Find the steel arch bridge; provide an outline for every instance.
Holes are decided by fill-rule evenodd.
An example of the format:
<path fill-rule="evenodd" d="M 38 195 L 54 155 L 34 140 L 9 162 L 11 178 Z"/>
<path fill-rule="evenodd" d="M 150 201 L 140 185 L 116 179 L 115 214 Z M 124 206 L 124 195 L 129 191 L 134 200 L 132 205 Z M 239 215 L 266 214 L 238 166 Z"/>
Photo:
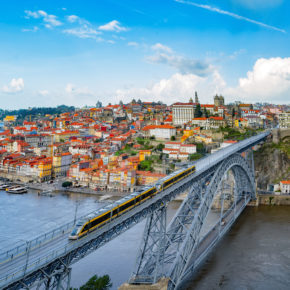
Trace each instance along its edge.
<path fill-rule="evenodd" d="M 231 226 L 250 200 L 255 197 L 255 186 L 253 157 L 251 148 L 265 140 L 271 132 L 264 132 L 223 149 L 196 162 L 196 172 L 183 179 L 124 214 L 113 220 L 101 228 L 74 242 L 68 242 L 68 235 L 74 223 L 69 223 L 51 232 L 36 238 L 28 243 L 0 254 L 0 289 L 30 289 L 34 287 L 49 289 L 69 289 L 71 265 L 130 228 L 146 217 L 147 221 L 137 258 L 135 269 L 130 280 L 130 284 L 138 284 L 155 283 L 160 277 L 168 277 L 168 289 L 178 289 L 192 274 L 220 239 Z M 187 195 L 174 217 L 167 226 L 166 210 L 168 203 L 178 195 L 186 191 Z M 214 217 L 213 222 L 209 222 L 212 213 Z"/>
<path fill-rule="evenodd" d="M 166 206 L 164 205 L 150 216 L 147 221 L 136 265 L 135 270 L 130 280 L 130 284 L 137 284 L 156 283 L 160 278 L 165 277 L 169 278 L 169 282 L 168 289 L 176 289 L 182 285 L 188 276 L 190 276 L 203 260 L 213 247 L 220 239 L 229 228 L 247 204 L 251 198 L 255 198 L 255 182 L 253 168 L 252 158 L 248 161 L 239 154 L 234 154 L 222 162 L 218 167 L 206 172 L 201 176 L 193 180 L 189 186 L 189 193 L 176 214 L 166 228 Z M 216 196 L 221 196 L 221 205 L 218 220 L 206 234 L 205 236 L 201 236 L 201 230 L 210 211 L 214 200 Z M 228 210 L 224 212 L 224 198 L 227 179 L 227 175 L 231 170 L 234 180 L 233 197 L 233 201 Z"/>

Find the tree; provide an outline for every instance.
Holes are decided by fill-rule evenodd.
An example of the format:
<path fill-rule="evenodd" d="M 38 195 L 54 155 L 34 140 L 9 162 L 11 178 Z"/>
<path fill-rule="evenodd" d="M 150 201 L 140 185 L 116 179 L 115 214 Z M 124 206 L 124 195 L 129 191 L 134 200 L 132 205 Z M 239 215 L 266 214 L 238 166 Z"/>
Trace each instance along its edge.
<path fill-rule="evenodd" d="M 64 188 L 72 186 L 72 182 L 70 181 L 66 181 L 62 183 L 62 187 L 64 187 Z"/>
<path fill-rule="evenodd" d="M 137 103 L 139 104 L 143 104 L 142 103 L 141 99 L 138 99 Z"/>
<path fill-rule="evenodd" d="M 232 128 L 233 126 L 235 115 L 236 111 L 235 113 L 235 108 L 233 108 L 232 111 Z"/>
<path fill-rule="evenodd" d="M 176 139 L 175 136 L 171 136 L 170 140 L 173 141 L 177 140 Z"/>
<path fill-rule="evenodd" d="M 156 146 L 156 150 L 158 151 L 162 151 L 165 146 L 164 144 L 160 143 Z"/>
<path fill-rule="evenodd" d="M 99 277 L 96 275 L 94 275 L 94 276 L 90 278 L 88 282 L 79 288 L 79 290 L 102 290 L 106 290 L 112 287 L 111 279 L 110 279 L 109 275 L 106 275 Z M 70 290 L 78 290 L 77 288 L 70 288 Z"/>
<path fill-rule="evenodd" d="M 201 117 L 202 115 L 201 107 L 199 103 L 196 105 L 196 106 L 194 114 L 194 117 L 197 118 Z"/>
<path fill-rule="evenodd" d="M 203 155 L 199 153 L 193 153 L 195 154 L 190 154 L 189 157 L 190 162 L 191 161 L 200 159 Z"/>
<path fill-rule="evenodd" d="M 204 111 L 203 115 L 204 113 L 204 117 L 208 118 L 209 116 L 208 112 L 204 106 L 203 112 Z"/>
<path fill-rule="evenodd" d="M 144 160 L 140 162 L 138 166 L 139 171 L 140 170 L 151 171 L 154 169 L 150 166 L 152 165 L 152 161 L 150 160 Z"/>

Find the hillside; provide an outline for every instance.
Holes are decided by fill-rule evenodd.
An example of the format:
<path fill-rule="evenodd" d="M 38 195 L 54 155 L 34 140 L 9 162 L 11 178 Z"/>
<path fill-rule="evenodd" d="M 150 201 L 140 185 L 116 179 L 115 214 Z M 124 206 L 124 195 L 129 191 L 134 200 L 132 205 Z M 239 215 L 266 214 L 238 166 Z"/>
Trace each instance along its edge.
<path fill-rule="evenodd" d="M 267 189 L 267 185 L 273 183 L 279 183 L 281 180 L 290 179 L 290 140 L 276 144 L 271 142 L 269 142 L 264 144 L 259 150 L 254 153 L 255 166 L 256 174 L 257 187 L 261 189 Z"/>

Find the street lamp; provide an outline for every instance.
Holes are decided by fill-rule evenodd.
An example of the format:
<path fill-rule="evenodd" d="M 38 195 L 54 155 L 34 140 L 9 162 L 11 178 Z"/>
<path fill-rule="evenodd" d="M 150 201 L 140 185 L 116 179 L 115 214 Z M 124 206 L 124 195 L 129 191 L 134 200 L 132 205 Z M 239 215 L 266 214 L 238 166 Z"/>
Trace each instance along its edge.
<path fill-rule="evenodd" d="M 31 245 L 31 241 L 26 240 L 22 239 L 17 238 L 19 239 L 16 240 L 23 241 L 26 243 L 26 258 L 24 270 L 24 274 L 23 275 L 25 276 L 27 270 L 29 257 Z"/>
<path fill-rule="evenodd" d="M 74 224 L 76 224 L 77 215 L 77 211 L 79 206 L 81 203 L 81 201 L 79 200 L 77 200 L 76 203 L 74 217 Z"/>

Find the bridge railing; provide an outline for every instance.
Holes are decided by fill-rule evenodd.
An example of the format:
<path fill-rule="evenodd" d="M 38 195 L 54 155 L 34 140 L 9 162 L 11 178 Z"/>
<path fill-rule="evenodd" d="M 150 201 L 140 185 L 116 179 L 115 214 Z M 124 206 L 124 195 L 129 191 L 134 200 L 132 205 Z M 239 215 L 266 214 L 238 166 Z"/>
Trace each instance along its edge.
<path fill-rule="evenodd" d="M 197 166 L 197 170 L 202 170 L 209 166 L 211 166 L 215 163 L 217 163 L 221 161 L 232 154 L 233 154 L 242 150 L 249 146 L 253 146 L 257 141 L 257 143 L 264 138 L 269 135 L 269 132 L 264 132 L 262 133 L 254 136 L 239 142 L 227 147 L 212 154 L 204 157 L 195 162 L 196 166 Z"/>
<path fill-rule="evenodd" d="M 68 231 L 72 229 L 74 222 L 69 222 L 57 228 L 43 234 L 31 240 L 25 242 L 22 239 L 23 243 L 18 246 L 17 246 L 6 251 L 2 251 L 0 254 L 0 263 L 6 260 L 12 259 L 26 252 L 27 251 L 40 246 L 44 243 L 47 243 L 63 234 Z"/>

